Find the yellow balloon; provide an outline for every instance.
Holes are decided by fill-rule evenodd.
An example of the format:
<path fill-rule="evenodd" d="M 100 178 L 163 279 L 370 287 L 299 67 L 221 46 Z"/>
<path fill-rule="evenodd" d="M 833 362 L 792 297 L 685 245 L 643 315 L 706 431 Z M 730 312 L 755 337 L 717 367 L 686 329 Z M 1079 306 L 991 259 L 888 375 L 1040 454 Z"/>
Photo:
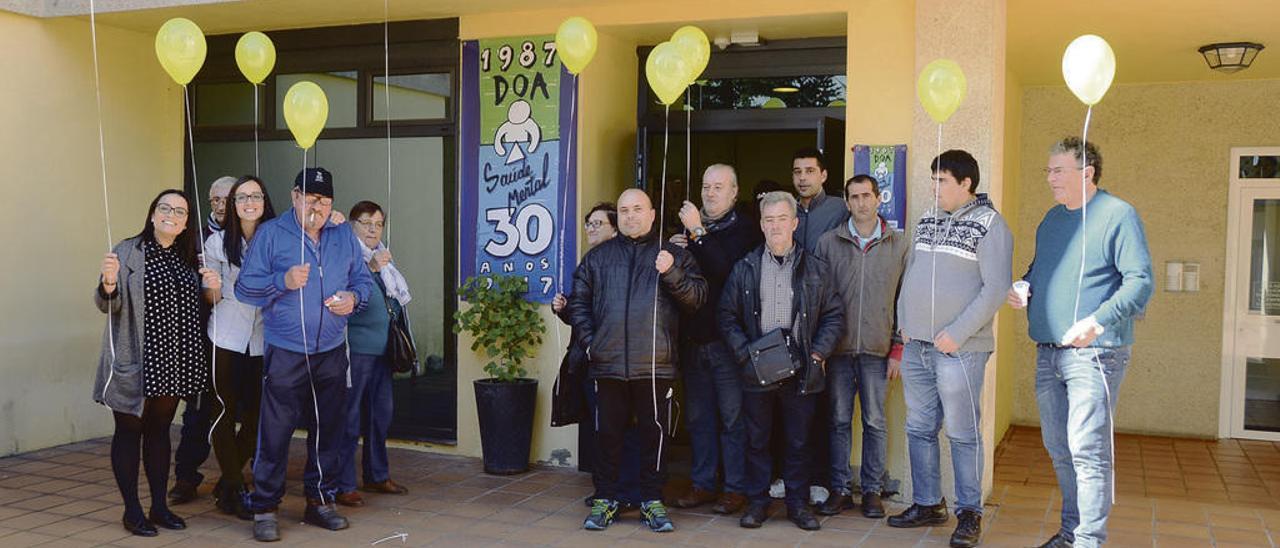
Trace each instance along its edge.
<path fill-rule="evenodd" d="M 291 86 L 285 97 L 283 107 L 285 120 L 296 141 L 301 148 L 308 149 L 312 147 L 324 126 L 327 120 L 329 105 L 324 91 L 316 84 L 310 81 L 300 81 Z"/>
<path fill-rule="evenodd" d="M 1115 54 L 1105 39 L 1095 35 L 1082 35 L 1071 42 L 1064 53 L 1062 64 L 1063 77 L 1068 87 L 1084 104 L 1092 106 L 1099 102 L 1108 90 L 1114 79 L 1116 64 Z"/>
<path fill-rule="evenodd" d="M 705 69 L 709 61 L 710 51 L 710 43 L 704 32 L 696 26 L 683 26 L 673 33 L 670 42 L 674 43 L 685 57 L 689 65 L 689 73 L 686 78 L 688 83 L 695 82 Z"/>
<path fill-rule="evenodd" d="M 592 59 L 596 53 L 598 38 L 595 27 L 586 18 L 575 16 L 567 19 L 560 25 L 557 31 L 555 40 L 557 53 L 565 67 L 573 74 L 578 75 Z"/>
<path fill-rule="evenodd" d="M 661 103 L 668 106 L 678 100 L 689 83 L 687 79 L 689 72 L 688 61 L 674 43 L 668 41 L 657 45 L 650 53 L 646 61 L 646 74 L 649 85 L 657 95 Z"/>
<path fill-rule="evenodd" d="M 920 73 L 917 84 L 917 93 L 922 106 L 932 119 L 939 123 L 943 123 L 950 118 L 964 100 L 967 93 L 967 83 L 964 73 L 956 62 L 949 59 L 936 59 L 928 64 Z"/>
<path fill-rule="evenodd" d="M 243 75 L 251 82 L 255 84 L 261 84 L 273 69 L 276 59 L 276 51 L 272 42 L 264 33 L 254 31 L 245 34 L 238 40 L 235 52 L 236 63 Z"/>
<path fill-rule="evenodd" d="M 185 85 L 191 81 L 203 65 L 207 51 L 207 45 L 201 29 L 193 22 L 184 18 L 173 18 L 164 23 L 157 33 L 155 41 L 156 54 L 163 68 L 178 84 Z"/>

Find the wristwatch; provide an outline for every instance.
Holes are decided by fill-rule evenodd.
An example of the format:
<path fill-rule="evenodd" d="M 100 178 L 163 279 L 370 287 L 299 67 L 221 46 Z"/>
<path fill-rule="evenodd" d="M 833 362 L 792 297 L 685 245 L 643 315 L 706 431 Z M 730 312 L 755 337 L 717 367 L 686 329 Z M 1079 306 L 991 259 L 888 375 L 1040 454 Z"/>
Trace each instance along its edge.
<path fill-rule="evenodd" d="M 705 236 L 707 232 L 705 228 L 700 226 L 693 229 L 692 232 L 693 239 L 696 241 L 701 238 Z"/>

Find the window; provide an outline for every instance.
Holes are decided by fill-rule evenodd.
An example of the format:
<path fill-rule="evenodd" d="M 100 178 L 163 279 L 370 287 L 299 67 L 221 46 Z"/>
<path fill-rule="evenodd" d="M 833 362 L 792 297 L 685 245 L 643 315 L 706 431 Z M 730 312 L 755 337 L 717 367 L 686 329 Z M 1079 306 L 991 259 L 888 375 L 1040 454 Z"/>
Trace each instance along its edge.
<path fill-rule="evenodd" d="M 371 100 L 373 107 L 372 120 L 378 122 L 388 120 L 386 101 L 389 92 L 391 104 L 390 120 L 434 120 L 451 118 L 452 92 L 452 81 L 451 74 L 446 72 L 391 75 L 389 87 L 385 75 L 374 75 L 372 79 L 373 89 L 371 95 Z"/>

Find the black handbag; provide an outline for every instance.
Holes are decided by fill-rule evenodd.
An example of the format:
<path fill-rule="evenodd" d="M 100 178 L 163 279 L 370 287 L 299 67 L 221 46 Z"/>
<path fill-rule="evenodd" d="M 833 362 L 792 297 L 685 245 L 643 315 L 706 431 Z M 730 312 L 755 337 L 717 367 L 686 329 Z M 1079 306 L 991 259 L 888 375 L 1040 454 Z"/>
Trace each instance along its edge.
<path fill-rule="evenodd" d="M 755 341 L 748 343 L 747 347 L 754 373 L 760 384 L 764 386 L 781 382 L 794 376 L 801 366 L 802 361 L 798 359 L 799 353 L 794 346 L 794 342 L 788 330 L 779 328 L 771 331 Z"/>
<path fill-rule="evenodd" d="M 392 370 L 396 373 L 407 373 L 414 370 L 418 360 L 416 348 L 406 321 L 406 314 L 395 315 L 389 300 L 384 292 L 384 300 L 390 319 L 386 356 Z"/>

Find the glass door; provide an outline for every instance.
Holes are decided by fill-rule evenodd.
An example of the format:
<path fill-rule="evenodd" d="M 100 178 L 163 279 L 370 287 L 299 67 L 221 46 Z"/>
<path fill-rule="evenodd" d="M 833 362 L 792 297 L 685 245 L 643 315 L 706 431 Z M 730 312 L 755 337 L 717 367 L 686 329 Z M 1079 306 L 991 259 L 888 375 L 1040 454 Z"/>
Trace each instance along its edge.
<path fill-rule="evenodd" d="M 1224 394 L 1230 394 L 1224 410 L 1228 413 L 1230 437 L 1280 440 L 1280 170 L 1280 148 L 1273 154 L 1233 153 L 1233 182 L 1237 188 L 1233 202 L 1234 230 L 1229 239 L 1235 252 L 1231 266 L 1234 273 L 1234 283 L 1228 298 L 1228 306 L 1233 310 L 1228 319 L 1230 355 L 1226 363 L 1229 368 Z"/>

